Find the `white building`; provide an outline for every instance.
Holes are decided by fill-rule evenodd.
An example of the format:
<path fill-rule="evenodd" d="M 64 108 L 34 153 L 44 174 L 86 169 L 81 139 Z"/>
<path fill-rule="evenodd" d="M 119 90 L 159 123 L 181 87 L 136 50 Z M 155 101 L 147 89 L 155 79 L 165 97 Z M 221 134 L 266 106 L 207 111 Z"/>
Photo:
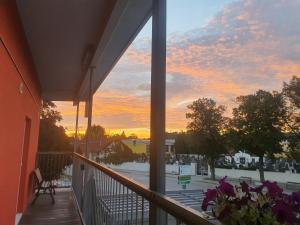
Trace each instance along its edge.
<path fill-rule="evenodd" d="M 259 157 L 251 155 L 247 153 L 240 151 L 231 156 L 225 156 L 225 160 L 229 163 L 232 161 L 232 157 L 233 158 L 237 166 L 238 165 L 249 166 L 247 165 L 251 163 L 255 163 L 259 162 Z"/>

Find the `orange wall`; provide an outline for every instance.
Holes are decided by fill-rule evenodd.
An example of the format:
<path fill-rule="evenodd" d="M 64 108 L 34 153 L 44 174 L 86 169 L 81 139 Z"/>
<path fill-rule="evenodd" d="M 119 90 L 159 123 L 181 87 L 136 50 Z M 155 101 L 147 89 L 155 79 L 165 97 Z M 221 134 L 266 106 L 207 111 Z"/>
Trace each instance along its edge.
<path fill-rule="evenodd" d="M 22 194 L 23 200 L 19 207 L 22 212 L 31 198 L 32 192 L 29 187 L 30 186 L 29 175 L 35 166 L 35 157 L 37 149 L 39 124 L 39 112 L 41 100 L 40 93 L 35 71 L 18 14 L 15 1 L 7 0 L 0 0 L 0 225 L 13 225 L 15 222 L 15 217 L 17 209 L 18 195 L 21 166 L 22 156 L 22 151 L 25 129 L 25 122 L 28 117 L 31 121 L 31 127 L 28 148 L 28 159 L 26 163 L 24 192 Z M 23 84 L 23 90 L 21 94 L 20 89 Z"/>

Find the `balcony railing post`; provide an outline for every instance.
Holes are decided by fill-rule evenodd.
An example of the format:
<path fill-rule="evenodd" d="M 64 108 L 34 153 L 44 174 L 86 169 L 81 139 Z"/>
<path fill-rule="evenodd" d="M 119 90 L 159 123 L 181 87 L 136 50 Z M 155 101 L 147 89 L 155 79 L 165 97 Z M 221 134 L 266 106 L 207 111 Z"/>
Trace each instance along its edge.
<path fill-rule="evenodd" d="M 74 152 L 76 152 L 78 148 L 78 127 L 79 111 L 79 103 L 80 105 L 79 101 L 77 101 L 76 110 L 76 117 L 75 128 L 74 143 Z"/>
<path fill-rule="evenodd" d="M 88 108 L 88 120 L 86 134 L 86 146 L 85 153 L 86 157 L 89 157 L 90 143 L 90 132 L 92 120 L 92 110 L 93 100 L 92 85 L 93 73 L 95 68 L 94 67 L 90 67 L 90 72 L 89 87 L 89 91 Z"/>
<path fill-rule="evenodd" d="M 151 139 L 150 146 L 150 189 L 163 194 L 165 193 L 165 147 L 164 149 L 165 141 L 165 107 L 166 71 L 166 0 L 153 0 L 152 27 L 152 47 L 151 70 L 151 105 L 150 134 Z M 150 225 L 160 225 L 167 224 L 166 217 L 166 213 L 158 209 L 156 205 L 150 203 Z"/>

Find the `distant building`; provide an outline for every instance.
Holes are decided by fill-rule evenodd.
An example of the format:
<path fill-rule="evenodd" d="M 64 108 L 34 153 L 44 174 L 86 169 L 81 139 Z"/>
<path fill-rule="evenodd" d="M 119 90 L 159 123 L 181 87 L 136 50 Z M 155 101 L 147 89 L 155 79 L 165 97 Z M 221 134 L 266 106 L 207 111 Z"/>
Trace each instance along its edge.
<path fill-rule="evenodd" d="M 149 147 L 150 142 L 149 140 L 137 139 L 123 139 L 122 142 L 126 145 L 135 153 L 144 153 L 146 154 L 148 150 L 148 145 Z"/>
<path fill-rule="evenodd" d="M 131 148 L 134 153 L 149 153 L 150 149 L 150 140 L 138 139 L 124 139 L 121 141 L 125 144 L 130 148 Z M 175 139 L 166 139 L 165 142 L 166 152 L 170 154 L 175 154 Z"/>
<path fill-rule="evenodd" d="M 231 163 L 233 158 L 235 164 L 238 166 L 240 165 L 248 167 L 249 164 L 254 164 L 259 162 L 259 157 L 252 155 L 249 154 L 241 151 L 240 151 L 231 156 L 225 156 L 225 161 L 228 161 L 226 162 Z"/>

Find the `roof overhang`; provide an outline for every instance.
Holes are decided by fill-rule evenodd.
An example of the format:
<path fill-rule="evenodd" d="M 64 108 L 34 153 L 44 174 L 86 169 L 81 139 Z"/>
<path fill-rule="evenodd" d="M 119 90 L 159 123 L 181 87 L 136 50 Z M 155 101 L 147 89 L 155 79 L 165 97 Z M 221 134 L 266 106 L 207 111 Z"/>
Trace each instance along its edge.
<path fill-rule="evenodd" d="M 95 66 L 92 85 L 92 91 L 95 92 L 101 84 L 151 15 L 152 7 L 152 0 L 90 0 L 86 1 L 78 0 L 25 0 L 17 0 L 18 9 L 37 72 L 42 90 L 43 99 L 54 101 L 68 101 L 85 100 L 88 98 L 89 82 L 89 68 Z"/>

